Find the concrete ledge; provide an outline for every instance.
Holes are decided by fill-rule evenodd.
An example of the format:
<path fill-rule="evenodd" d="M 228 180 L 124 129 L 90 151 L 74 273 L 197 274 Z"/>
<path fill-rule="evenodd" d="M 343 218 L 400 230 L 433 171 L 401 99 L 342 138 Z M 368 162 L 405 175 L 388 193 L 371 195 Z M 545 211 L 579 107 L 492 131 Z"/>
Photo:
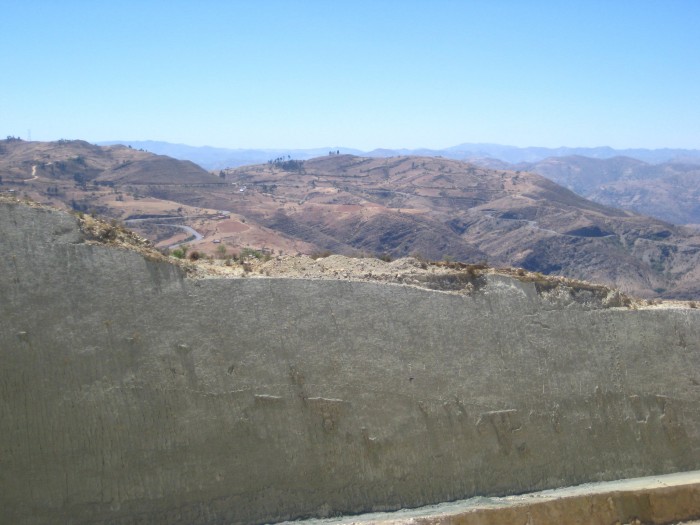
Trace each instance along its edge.
<path fill-rule="evenodd" d="M 477 498 L 389 513 L 377 513 L 323 520 L 306 520 L 295 524 L 336 525 L 397 525 L 401 524 L 430 525 L 495 525 L 514 524 L 537 525 L 584 525 L 647 524 L 662 525 L 700 518 L 700 471 L 588 484 L 501 498 Z"/>

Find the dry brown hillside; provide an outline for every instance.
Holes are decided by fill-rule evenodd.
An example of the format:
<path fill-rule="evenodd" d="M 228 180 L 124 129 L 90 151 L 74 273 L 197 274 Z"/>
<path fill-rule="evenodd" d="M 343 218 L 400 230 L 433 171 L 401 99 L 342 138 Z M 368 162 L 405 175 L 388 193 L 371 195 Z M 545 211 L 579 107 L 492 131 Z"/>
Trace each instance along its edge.
<path fill-rule="evenodd" d="M 447 257 L 472 262 L 483 260 L 495 265 L 519 266 L 531 270 L 609 283 L 636 294 L 692 297 L 700 294 L 698 266 L 700 237 L 694 232 L 643 216 L 596 204 L 538 175 L 525 172 L 483 169 L 467 163 L 440 158 L 400 157 L 385 159 L 370 159 L 351 156 L 331 156 L 309 160 L 299 166 L 280 163 L 228 170 L 226 179 L 246 188 L 247 198 L 241 198 L 237 209 L 265 225 L 336 251 L 353 249 L 388 253 L 393 256 L 420 254 L 429 258 Z"/>
<path fill-rule="evenodd" d="M 95 182 L 103 185 L 126 184 L 150 184 L 154 183 L 169 184 L 220 183 L 218 178 L 189 161 L 179 161 L 166 156 L 157 155 L 123 146 L 97 146 L 83 141 L 29 142 L 18 140 L 0 142 L 0 168 L 8 178 L 28 181 L 37 176 L 59 180 L 70 179 L 80 182 Z"/>
<path fill-rule="evenodd" d="M 651 164 L 627 157 L 617 157 L 606 159 L 596 159 L 579 156 L 549 158 L 536 163 L 522 165 L 520 169 L 529 170 L 542 175 L 559 184 L 566 187 L 587 198 L 605 205 L 631 210 L 678 224 L 700 224 L 700 166 L 696 163 L 669 162 L 661 164 Z"/>
<path fill-rule="evenodd" d="M 38 201 L 99 214 L 122 221 L 164 248 L 185 241 L 195 250 L 217 256 L 233 255 L 248 247 L 274 254 L 323 253 L 384 255 L 394 258 L 411 255 L 429 259 L 521 267 L 533 271 L 604 283 L 638 296 L 697 299 L 700 295 L 700 235 L 696 231 L 594 203 L 538 175 L 526 172 L 480 168 L 468 163 L 436 157 L 363 158 L 347 155 L 331 155 L 302 162 L 287 159 L 210 174 L 193 164 L 123 147 L 97 147 L 84 142 L 34 143 L 3 141 L 0 145 L 0 189 L 28 195 Z"/>

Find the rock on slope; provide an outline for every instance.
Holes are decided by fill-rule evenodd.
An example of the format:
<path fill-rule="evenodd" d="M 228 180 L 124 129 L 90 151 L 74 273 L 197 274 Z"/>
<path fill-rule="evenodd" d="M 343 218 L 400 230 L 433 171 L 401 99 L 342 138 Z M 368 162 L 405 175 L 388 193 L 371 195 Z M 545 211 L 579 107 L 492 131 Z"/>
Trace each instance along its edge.
<path fill-rule="evenodd" d="M 114 237 L 93 226 L 86 235 L 75 216 L 15 202 L 0 202 L 0 487 L 1 523 L 259 523 L 292 518 L 405 507 L 478 495 L 508 494 L 591 481 L 700 468 L 700 310 L 684 307 L 629 308 L 612 306 L 609 294 L 553 282 L 549 285 L 498 274 L 455 273 L 473 287 L 438 292 L 415 286 L 335 279 L 265 278 L 222 278 L 185 270 L 144 252 L 97 242 Z"/>

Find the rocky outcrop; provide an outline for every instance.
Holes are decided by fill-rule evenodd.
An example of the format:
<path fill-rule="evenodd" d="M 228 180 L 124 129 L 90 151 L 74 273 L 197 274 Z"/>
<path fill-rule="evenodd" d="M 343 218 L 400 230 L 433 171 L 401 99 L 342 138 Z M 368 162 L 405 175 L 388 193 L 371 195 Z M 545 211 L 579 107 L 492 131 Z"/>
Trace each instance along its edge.
<path fill-rule="evenodd" d="M 382 283 L 278 278 L 189 278 L 180 267 L 131 251 L 89 241 L 75 217 L 47 209 L 3 201 L 0 212 L 0 523 L 259 523 L 290 518 L 406 507 L 478 495 L 502 495 L 579 483 L 700 468 L 700 311 L 689 307 L 633 309 L 571 299 L 571 294 L 544 290 L 535 283 L 495 274 L 468 294 Z"/>

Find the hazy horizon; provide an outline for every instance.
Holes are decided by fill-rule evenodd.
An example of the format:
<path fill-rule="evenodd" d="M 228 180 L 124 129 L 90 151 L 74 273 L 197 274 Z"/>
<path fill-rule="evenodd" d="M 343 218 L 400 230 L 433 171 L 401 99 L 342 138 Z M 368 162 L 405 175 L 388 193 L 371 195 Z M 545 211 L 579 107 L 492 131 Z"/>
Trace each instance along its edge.
<path fill-rule="evenodd" d="M 273 151 L 286 151 L 297 150 L 301 151 L 322 150 L 322 151 L 340 149 L 357 151 L 367 153 L 379 150 L 399 151 L 428 150 L 440 152 L 461 146 L 475 146 L 525 149 L 541 149 L 550 150 L 569 149 L 573 150 L 582 149 L 611 149 L 615 151 L 636 150 L 646 150 L 650 151 L 665 150 L 677 150 L 700 151 L 700 147 L 688 148 L 660 147 L 656 148 L 614 148 L 604 144 L 593 146 L 562 145 L 556 146 L 544 146 L 536 145 L 518 146 L 511 144 L 506 144 L 479 142 L 465 142 L 432 148 L 422 147 L 403 147 L 387 148 L 381 146 L 369 149 L 356 148 L 341 144 L 329 145 L 320 145 L 305 147 L 297 147 L 293 148 L 281 146 L 271 146 L 250 148 L 242 147 L 213 146 L 209 144 L 198 145 L 154 139 L 141 139 L 137 140 L 125 139 L 113 139 L 92 142 L 99 145 L 139 143 L 155 143 L 194 148 L 206 148 L 230 150 Z M 66 140 L 85 140 L 75 136 Z"/>
<path fill-rule="evenodd" d="M 58 3 L 33 0 L 5 5 L 0 23 L 0 41 L 5 49 L 0 64 L 7 73 L 0 89 L 0 137 L 10 135 L 37 140 L 78 139 L 99 142 L 127 139 L 234 149 L 306 149 L 342 147 L 366 151 L 377 149 L 444 149 L 464 143 L 511 145 L 515 147 L 649 149 L 697 149 L 700 145 L 700 56 L 700 35 L 694 26 L 700 17 L 700 3 L 689 0 L 655 3 L 591 1 L 579 6 L 543 1 L 462 2 L 446 0 L 427 2 L 356 1 L 332 4 L 316 1 L 223 2 L 212 0 L 195 4 L 181 0 L 106 4 L 75 0 Z"/>

